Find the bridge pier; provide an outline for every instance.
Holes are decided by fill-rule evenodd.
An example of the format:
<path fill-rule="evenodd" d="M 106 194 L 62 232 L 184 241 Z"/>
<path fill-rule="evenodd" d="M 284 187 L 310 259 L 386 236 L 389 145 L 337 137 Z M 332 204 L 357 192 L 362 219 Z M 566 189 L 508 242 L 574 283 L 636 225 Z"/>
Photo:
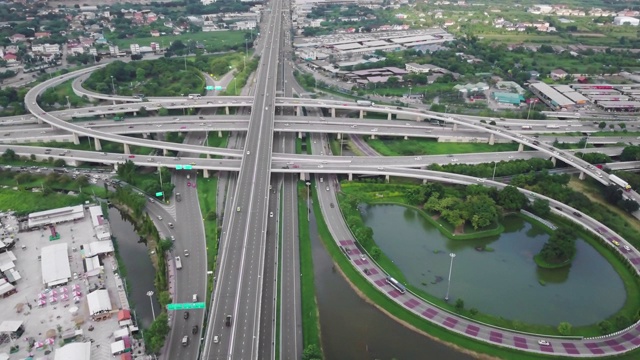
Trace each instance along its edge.
<path fill-rule="evenodd" d="M 114 163 L 113 166 L 114 171 L 115 171 L 117 172 L 119 167 L 118 163 Z"/>
<path fill-rule="evenodd" d="M 127 154 L 131 154 L 130 148 L 129 144 L 123 144 L 124 146 L 124 153 Z"/>
<path fill-rule="evenodd" d="M 331 117 L 336 117 L 336 110 L 335 108 L 332 108 L 330 109 Z"/>
<path fill-rule="evenodd" d="M 495 135 L 493 134 L 491 134 L 489 140 L 489 145 L 494 145 L 495 143 Z"/>
<path fill-rule="evenodd" d="M 353 175 L 352 173 L 348 173 L 348 179 L 349 181 L 353 181 Z"/>
<path fill-rule="evenodd" d="M 210 177 L 209 170 L 207 169 L 203 169 L 203 178 L 207 179 L 208 178 Z"/>
<path fill-rule="evenodd" d="M 219 130 L 218 133 L 218 137 L 223 137 L 223 134 L 221 130 Z"/>
<path fill-rule="evenodd" d="M 392 120 L 392 114 L 390 113 L 388 113 L 387 118 L 387 120 Z"/>
<path fill-rule="evenodd" d="M 163 150 L 163 156 L 167 156 L 168 154 L 168 152 L 169 150 L 165 148 L 161 149 Z"/>
<path fill-rule="evenodd" d="M 137 116 L 137 112 L 134 111 L 133 114 L 133 116 Z"/>
<path fill-rule="evenodd" d="M 148 139 L 149 137 L 149 133 L 144 133 L 142 134 L 143 138 L 144 139 Z"/>
<path fill-rule="evenodd" d="M 427 179 L 423 179 L 422 181 L 423 185 L 426 184 L 427 184 L 428 180 Z"/>
<path fill-rule="evenodd" d="M 520 152 L 524 151 L 524 145 L 521 143 L 520 143 L 518 148 L 518 152 Z"/>
<path fill-rule="evenodd" d="M 302 139 L 302 132 L 298 132 L 298 138 L 301 139 Z"/>
<path fill-rule="evenodd" d="M 44 122 L 39 118 L 37 118 L 37 124 L 41 124 Z"/>
<path fill-rule="evenodd" d="M 73 133 L 73 141 L 75 145 L 79 145 L 80 144 L 80 140 L 78 135 L 77 133 Z"/>
<path fill-rule="evenodd" d="M 390 180 L 390 176 L 389 175 L 385 175 L 385 180 L 388 184 Z"/>
<path fill-rule="evenodd" d="M 365 112 L 362 110 L 360 110 L 359 117 L 361 119 L 365 118 L 364 117 Z"/>
<path fill-rule="evenodd" d="M 300 172 L 300 181 L 305 181 L 305 174 L 304 172 Z"/>
<path fill-rule="evenodd" d="M 374 134 L 372 134 L 371 137 L 372 140 L 376 138 Z"/>
<path fill-rule="evenodd" d="M 453 131 L 456 131 L 458 128 L 458 124 L 454 123 L 453 126 Z"/>
<path fill-rule="evenodd" d="M 226 106 L 225 109 L 225 114 L 228 115 L 230 114 L 230 111 L 228 106 Z"/>
<path fill-rule="evenodd" d="M 116 101 L 114 99 L 112 102 L 112 105 L 117 105 Z"/>
<path fill-rule="evenodd" d="M 419 122 L 423 121 L 422 117 L 420 116 L 416 116 L 416 121 Z"/>
<path fill-rule="evenodd" d="M 296 116 L 303 116 L 303 114 L 302 107 L 298 106 L 297 108 L 296 106 Z"/>
<path fill-rule="evenodd" d="M 340 140 L 342 139 L 342 134 L 341 133 L 337 133 L 337 138 L 335 139 Z"/>
<path fill-rule="evenodd" d="M 580 172 L 579 177 L 580 180 L 585 180 L 586 177 L 584 172 Z"/>
<path fill-rule="evenodd" d="M 97 151 L 102 151 L 102 149 L 100 139 L 96 138 L 94 138 L 94 143 L 96 152 Z"/>
<path fill-rule="evenodd" d="M 404 140 L 408 140 L 410 138 L 408 136 L 404 136 Z"/>
<path fill-rule="evenodd" d="M 553 158 L 552 156 L 551 161 L 554 167 L 556 166 L 557 160 L 554 156 Z"/>

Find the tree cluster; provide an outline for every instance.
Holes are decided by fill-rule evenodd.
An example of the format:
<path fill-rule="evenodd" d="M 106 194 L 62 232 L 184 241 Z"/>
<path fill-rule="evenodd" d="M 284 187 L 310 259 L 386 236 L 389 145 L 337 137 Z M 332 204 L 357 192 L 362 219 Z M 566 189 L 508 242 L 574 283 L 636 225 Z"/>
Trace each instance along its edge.
<path fill-rule="evenodd" d="M 128 160 L 123 164 L 119 165 L 117 173 L 120 178 L 127 183 L 135 186 L 152 197 L 158 192 L 164 192 L 166 197 L 170 197 L 175 186 L 171 182 L 171 172 L 165 167 L 160 167 L 160 176 L 162 179 L 162 186 L 160 179 L 154 177 L 150 179 L 140 177 L 136 175 L 138 171 L 137 168 L 133 162 Z"/>
<path fill-rule="evenodd" d="M 162 312 L 151 324 L 149 328 L 144 333 L 144 339 L 147 350 L 150 353 L 156 354 L 159 353 L 164 345 L 166 337 L 170 333 L 170 328 L 168 322 L 168 316 L 166 312 Z"/>
<path fill-rule="evenodd" d="M 545 263 L 552 264 L 562 264 L 568 262 L 575 256 L 576 250 L 575 242 L 576 238 L 574 230 L 567 228 L 559 228 L 553 232 L 549 239 L 542 248 L 539 255 Z"/>
<path fill-rule="evenodd" d="M 508 176 L 544 170 L 553 168 L 553 163 L 549 160 L 538 158 L 533 158 L 526 160 L 521 160 L 501 161 L 497 163 L 485 163 L 472 165 L 470 164 L 444 164 L 446 165 L 433 164 L 428 166 L 429 170 L 449 172 L 464 175 L 486 178 L 493 178 L 494 168 L 496 177 Z"/>

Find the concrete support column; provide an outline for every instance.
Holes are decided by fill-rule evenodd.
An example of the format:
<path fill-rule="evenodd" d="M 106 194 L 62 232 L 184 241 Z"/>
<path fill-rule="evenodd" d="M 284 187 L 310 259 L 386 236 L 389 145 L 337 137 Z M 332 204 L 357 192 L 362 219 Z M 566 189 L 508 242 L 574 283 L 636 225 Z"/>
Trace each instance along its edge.
<path fill-rule="evenodd" d="M 230 111 L 228 106 L 226 106 L 225 109 L 225 114 L 228 115 L 230 114 Z"/>
<path fill-rule="evenodd" d="M 118 169 L 118 163 L 114 163 L 113 165 L 114 171 L 116 171 L 117 173 Z"/>
<path fill-rule="evenodd" d="M 390 113 L 388 113 L 387 118 L 387 120 L 392 120 L 392 114 Z"/>
<path fill-rule="evenodd" d="M 124 153 L 127 154 L 131 154 L 130 148 L 129 144 L 123 144 L 124 146 Z"/>
<path fill-rule="evenodd" d="M 454 123 L 453 126 L 453 131 L 456 131 L 458 128 L 458 124 Z"/>
<path fill-rule="evenodd" d="M 332 108 L 330 109 L 331 117 L 336 117 L 336 110 L 335 108 Z"/>
<path fill-rule="evenodd" d="M 112 103 L 112 105 L 116 105 L 117 104 L 115 100 L 113 100 Z"/>
<path fill-rule="evenodd" d="M 425 184 L 427 184 L 428 180 L 427 179 L 423 179 L 422 183 Z"/>
<path fill-rule="evenodd" d="M 376 138 L 375 135 L 372 134 L 371 137 L 372 140 Z"/>
<path fill-rule="evenodd" d="M 584 172 L 580 172 L 579 178 L 580 180 L 584 180 L 586 177 Z"/>
<path fill-rule="evenodd" d="M 223 137 L 223 134 L 221 130 L 219 130 L 218 133 L 218 137 Z"/>
<path fill-rule="evenodd" d="M 73 141 L 75 145 L 81 144 L 80 143 L 79 137 L 77 133 L 73 133 Z"/>
<path fill-rule="evenodd" d="M 133 116 L 137 116 L 137 112 L 133 112 Z"/>
<path fill-rule="evenodd" d="M 353 174 L 351 173 L 348 174 L 348 179 L 349 181 L 353 181 Z"/>
<path fill-rule="evenodd" d="M 168 155 L 168 151 L 170 150 L 166 149 L 162 149 L 163 153 L 163 156 L 167 156 Z"/>
<path fill-rule="evenodd" d="M 365 112 L 362 110 L 360 110 L 359 114 L 359 118 L 361 119 L 365 118 L 364 117 Z"/>
<path fill-rule="evenodd" d="M 304 172 L 300 172 L 300 181 L 305 181 L 305 174 Z"/>
<path fill-rule="evenodd" d="M 491 134 L 489 140 L 489 145 L 494 145 L 495 143 L 495 135 L 493 134 Z"/>
<path fill-rule="evenodd" d="M 420 116 L 416 116 L 416 121 L 419 122 L 423 121 L 422 117 Z"/>
<path fill-rule="evenodd" d="M 337 133 L 337 139 L 340 140 L 342 139 L 342 134 L 341 133 Z"/>
<path fill-rule="evenodd" d="M 298 138 L 301 139 L 302 139 L 303 135 L 302 137 L 302 132 L 298 132 Z"/>
<path fill-rule="evenodd" d="M 211 154 L 206 154 L 206 158 L 209 159 L 211 159 Z"/>
<path fill-rule="evenodd" d="M 556 166 L 557 161 L 555 157 L 553 157 L 552 156 L 551 161 L 554 167 Z"/>
<path fill-rule="evenodd" d="M 390 176 L 389 175 L 385 175 L 385 181 L 388 183 L 390 180 Z"/>
<path fill-rule="evenodd" d="M 296 116 L 303 116 L 303 114 L 302 107 L 298 106 L 297 108 L 296 106 Z"/>
<path fill-rule="evenodd" d="M 408 136 L 404 136 L 404 140 L 408 140 L 410 138 Z"/>
<path fill-rule="evenodd" d="M 149 137 L 149 133 L 144 133 L 142 134 L 143 138 L 144 139 L 148 139 Z"/>
<path fill-rule="evenodd" d="M 203 178 L 205 178 L 205 179 L 210 177 L 209 170 L 207 169 L 203 169 Z"/>
<path fill-rule="evenodd" d="M 518 148 L 518 152 L 520 152 L 524 151 L 524 145 L 521 143 L 520 143 Z"/>
<path fill-rule="evenodd" d="M 102 151 L 102 149 L 100 139 L 96 138 L 94 138 L 94 143 L 96 152 L 97 151 Z"/>
<path fill-rule="evenodd" d="M 39 118 L 37 118 L 37 122 L 38 124 L 42 124 L 44 122 Z"/>

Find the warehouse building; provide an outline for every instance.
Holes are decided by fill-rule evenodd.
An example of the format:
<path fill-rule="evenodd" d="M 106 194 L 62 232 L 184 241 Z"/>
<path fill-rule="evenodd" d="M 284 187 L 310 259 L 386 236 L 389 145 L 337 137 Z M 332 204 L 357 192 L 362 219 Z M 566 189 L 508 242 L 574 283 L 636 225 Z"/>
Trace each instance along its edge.
<path fill-rule="evenodd" d="M 576 104 L 571 100 L 550 86 L 542 82 L 538 82 L 536 83 L 532 83 L 529 87 L 532 92 L 537 96 L 546 104 L 554 110 L 571 108 Z"/>

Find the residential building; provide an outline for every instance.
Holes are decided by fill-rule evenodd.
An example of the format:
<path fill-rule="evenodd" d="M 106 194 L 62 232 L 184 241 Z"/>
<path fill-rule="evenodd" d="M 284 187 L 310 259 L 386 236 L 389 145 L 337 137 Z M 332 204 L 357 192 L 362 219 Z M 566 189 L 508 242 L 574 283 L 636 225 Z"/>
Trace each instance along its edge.
<path fill-rule="evenodd" d="M 624 25 L 639 26 L 640 24 L 640 20 L 636 18 L 625 16 L 618 16 L 614 18 L 613 23 L 616 25 L 620 25 L 618 26 Z"/>
<path fill-rule="evenodd" d="M 555 69 L 550 72 L 550 77 L 555 80 L 564 79 L 568 74 L 567 72 L 561 69 Z"/>
<path fill-rule="evenodd" d="M 13 43 L 21 42 L 26 41 L 26 36 L 22 34 L 14 34 L 8 38 Z"/>
<path fill-rule="evenodd" d="M 406 63 L 408 64 L 405 64 L 405 68 L 408 72 L 413 73 L 428 73 L 439 67 L 429 64 L 428 64 Z"/>
<path fill-rule="evenodd" d="M 140 45 L 136 43 L 137 44 L 131 44 L 130 46 L 130 50 L 132 55 L 139 54 L 140 54 Z"/>

